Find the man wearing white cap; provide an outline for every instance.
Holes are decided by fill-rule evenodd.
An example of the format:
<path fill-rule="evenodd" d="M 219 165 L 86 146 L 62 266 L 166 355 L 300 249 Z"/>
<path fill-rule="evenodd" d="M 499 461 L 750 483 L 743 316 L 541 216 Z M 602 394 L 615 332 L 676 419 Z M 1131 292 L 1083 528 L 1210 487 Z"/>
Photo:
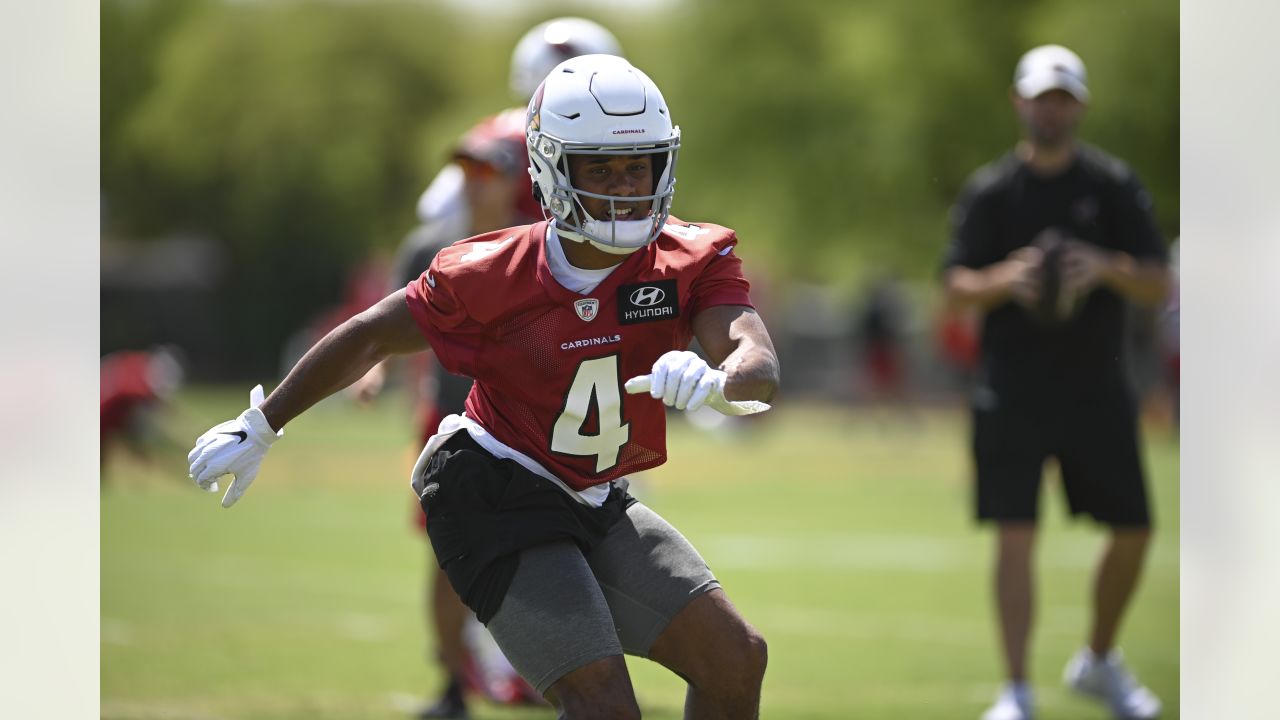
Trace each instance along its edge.
<path fill-rule="evenodd" d="M 1067 665 L 1064 679 L 1070 688 L 1105 703 L 1117 718 L 1155 718 L 1161 709 L 1158 699 L 1129 673 L 1115 644 L 1120 622 L 1137 582 L 1150 537 L 1151 521 L 1140 454 L 1135 400 L 1124 371 L 1125 303 L 1156 304 L 1167 294 L 1166 245 L 1152 219 L 1150 198 L 1126 163 L 1076 139 L 1076 128 L 1090 99 L 1084 64 L 1075 53 L 1059 45 L 1045 45 L 1027 52 L 1018 63 L 1010 95 L 1024 132 L 1015 150 L 974 173 L 952 211 L 953 233 L 945 260 L 945 288 L 949 304 L 983 313 L 981 365 L 972 401 L 976 516 L 999 527 L 995 586 L 1008 682 L 982 720 L 1027 720 L 1035 715 L 1026 659 L 1033 609 L 1031 560 L 1043 463 L 1055 457 L 1071 514 L 1086 514 L 1109 529 L 1110 538 L 1097 568 L 1092 595 L 1092 618 L 1084 646 Z"/>

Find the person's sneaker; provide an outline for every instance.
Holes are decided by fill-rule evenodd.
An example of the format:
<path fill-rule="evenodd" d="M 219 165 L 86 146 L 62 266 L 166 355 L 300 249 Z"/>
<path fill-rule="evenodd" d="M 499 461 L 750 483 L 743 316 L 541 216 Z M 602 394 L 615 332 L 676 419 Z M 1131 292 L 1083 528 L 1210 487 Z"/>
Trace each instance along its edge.
<path fill-rule="evenodd" d="M 1112 649 L 1105 658 L 1098 658 L 1089 647 L 1084 647 L 1068 662 L 1064 672 L 1064 682 L 1072 690 L 1105 703 L 1116 717 L 1125 720 L 1151 720 L 1158 717 L 1161 709 L 1161 703 L 1153 693 L 1139 683 L 1124 663 L 1122 653 L 1117 649 Z"/>
<path fill-rule="evenodd" d="M 995 703 L 983 713 L 980 720 L 1033 720 L 1033 704 L 1030 690 L 1025 683 L 1008 683 L 1002 689 Z"/>
<path fill-rule="evenodd" d="M 437 701 L 419 711 L 416 716 L 421 720 L 468 720 L 469 716 L 464 700 L 461 682 L 456 680 L 449 683 L 445 691 Z"/>

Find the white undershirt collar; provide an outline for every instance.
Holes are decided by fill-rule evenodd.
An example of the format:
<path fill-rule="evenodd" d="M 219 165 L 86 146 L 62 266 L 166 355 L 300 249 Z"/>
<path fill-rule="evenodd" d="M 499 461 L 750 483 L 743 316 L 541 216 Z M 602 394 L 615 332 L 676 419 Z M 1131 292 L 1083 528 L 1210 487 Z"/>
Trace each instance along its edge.
<path fill-rule="evenodd" d="M 577 267 L 568 262 L 553 222 L 549 224 L 545 238 L 546 252 L 549 269 L 554 279 L 565 288 L 579 294 L 588 295 L 616 269 L 622 262 L 604 269 L 585 269 Z"/>

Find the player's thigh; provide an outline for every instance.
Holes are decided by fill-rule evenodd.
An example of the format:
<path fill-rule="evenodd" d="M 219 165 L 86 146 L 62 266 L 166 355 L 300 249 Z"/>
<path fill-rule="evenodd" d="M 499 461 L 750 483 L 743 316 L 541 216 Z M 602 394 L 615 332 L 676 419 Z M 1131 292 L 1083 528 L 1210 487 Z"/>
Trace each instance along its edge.
<path fill-rule="evenodd" d="M 1091 409 L 1071 418 L 1065 430 L 1065 441 L 1059 456 L 1064 488 L 1072 514 L 1088 514 L 1100 522 L 1119 527 L 1150 527 L 1151 519 L 1136 413 L 1127 404 L 1117 403 L 1111 406 Z"/>
<path fill-rule="evenodd" d="M 1043 467 L 1049 453 L 1048 422 L 1032 413 L 1011 409 L 973 410 L 972 450 L 975 474 L 975 503 L 977 519 L 1004 522 L 1035 522 L 1038 516 L 1038 503 Z"/>
<path fill-rule="evenodd" d="M 500 607 L 486 627 L 520 675 L 543 694 L 560 678 L 603 658 L 623 655 L 609 608 L 592 572 L 577 546 L 568 540 L 531 547 L 521 552 L 519 566 Z"/>
<path fill-rule="evenodd" d="M 629 654 L 647 657 L 655 641 L 668 625 L 690 602 L 720 585 L 703 559 L 690 542 L 669 523 L 643 504 L 636 502 L 629 507 L 625 515 L 610 531 L 603 542 L 592 551 L 587 559 L 608 604 L 623 648 Z"/>
<path fill-rule="evenodd" d="M 714 692 L 718 690 L 748 696 L 758 693 L 767 662 L 767 651 L 764 638 L 738 611 L 722 588 L 715 588 L 692 600 L 676 615 L 659 636 L 650 650 L 649 658 L 673 671 L 698 688 Z"/>

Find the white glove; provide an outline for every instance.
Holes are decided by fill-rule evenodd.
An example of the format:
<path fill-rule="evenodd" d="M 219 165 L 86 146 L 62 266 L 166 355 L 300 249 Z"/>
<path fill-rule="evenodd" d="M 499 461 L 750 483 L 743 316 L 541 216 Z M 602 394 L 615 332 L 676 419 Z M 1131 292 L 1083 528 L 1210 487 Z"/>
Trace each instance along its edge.
<path fill-rule="evenodd" d="M 694 411 L 705 405 L 725 415 L 748 415 L 768 410 L 772 406 L 758 401 L 728 401 L 724 396 L 723 392 L 727 377 L 725 372 L 711 367 L 698 355 L 690 351 L 670 351 L 661 356 L 654 364 L 650 374 L 632 378 L 625 383 L 625 390 L 632 394 L 648 391 L 652 398 L 660 399 L 667 405 L 680 410 Z"/>
<path fill-rule="evenodd" d="M 282 428 L 279 432 L 273 430 L 258 407 L 264 399 L 263 388 L 260 384 L 250 391 L 250 407 L 235 419 L 216 425 L 198 438 L 195 446 L 188 456 L 190 467 L 189 475 L 199 487 L 214 493 L 219 489 L 217 478 L 229 474 L 235 476 L 222 500 L 222 507 L 229 508 L 242 496 L 255 479 L 266 450 L 285 433 Z"/>

